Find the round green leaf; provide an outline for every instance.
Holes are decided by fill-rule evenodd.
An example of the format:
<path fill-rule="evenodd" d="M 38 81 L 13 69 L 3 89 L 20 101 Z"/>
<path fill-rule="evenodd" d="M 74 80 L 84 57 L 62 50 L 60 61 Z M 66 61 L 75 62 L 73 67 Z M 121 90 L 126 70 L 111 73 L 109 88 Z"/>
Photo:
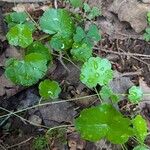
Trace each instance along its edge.
<path fill-rule="evenodd" d="M 82 7 L 83 1 L 84 0 L 70 0 L 70 4 L 71 3 L 73 7 Z"/>
<path fill-rule="evenodd" d="M 26 51 L 25 52 L 26 56 L 27 55 L 31 53 L 39 53 L 43 55 L 47 61 L 53 60 L 52 59 L 52 57 L 50 53 L 48 48 L 40 42 L 39 41 L 35 41 L 30 45 L 28 46 Z"/>
<path fill-rule="evenodd" d="M 106 101 L 109 99 L 113 92 L 108 86 L 103 86 L 99 93 L 102 99 Z"/>
<path fill-rule="evenodd" d="M 51 99 L 55 99 L 58 98 L 59 95 L 61 91 L 61 88 L 60 88 L 58 83 L 55 81 L 46 80 L 42 81 L 39 85 L 39 92 L 41 96 L 42 97 L 46 99 L 51 98 Z"/>
<path fill-rule="evenodd" d="M 71 48 L 71 53 L 74 59 L 76 59 L 76 60 L 84 62 L 88 60 L 92 55 L 92 48 L 90 47 L 85 43 L 81 44 L 83 43 L 74 43 L 73 46 L 72 50 Z"/>
<path fill-rule="evenodd" d="M 76 29 L 76 33 L 75 33 L 73 38 L 75 42 L 78 42 L 76 43 L 81 42 L 82 42 L 83 39 L 86 38 L 86 34 L 84 30 L 80 27 L 77 27 Z"/>
<path fill-rule="evenodd" d="M 66 37 L 66 38 L 62 36 L 59 34 L 55 34 L 52 38 L 50 42 L 51 47 L 55 50 L 58 51 L 67 50 L 71 48 L 72 46 L 72 44 L 73 42 L 71 37 Z"/>
<path fill-rule="evenodd" d="M 88 14 L 87 18 L 90 20 L 95 18 L 96 17 L 100 16 L 101 14 L 101 12 L 98 7 L 93 7 L 89 14 Z"/>
<path fill-rule="evenodd" d="M 115 103 L 119 101 L 119 96 L 113 92 L 111 88 L 109 86 L 108 88 L 108 84 L 107 86 L 103 86 L 99 93 L 101 97 L 104 101 L 108 101 L 110 98 L 114 104 Z"/>
<path fill-rule="evenodd" d="M 136 146 L 133 150 L 150 150 L 144 146 L 140 145 Z"/>
<path fill-rule="evenodd" d="M 8 40 L 9 44 L 16 46 L 20 46 L 24 48 L 25 48 L 30 45 L 33 41 L 32 35 L 32 31 L 30 30 L 29 26 L 28 26 L 24 24 L 19 24 L 15 26 L 10 29 L 6 36 Z"/>
<path fill-rule="evenodd" d="M 84 3 L 83 10 L 84 8 L 84 12 L 86 12 L 86 13 L 91 11 L 91 10 L 90 6 L 86 3 Z"/>
<path fill-rule="evenodd" d="M 43 56 L 43 55 L 36 53 L 32 53 L 28 55 L 26 55 L 24 60 L 20 60 L 20 61 L 15 59 L 11 59 L 6 62 L 6 68 L 5 73 L 6 77 L 10 79 L 10 80 L 16 84 L 22 85 L 25 86 L 30 86 L 38 82 L 38 80 L 42 78 L 45 74 L 47 70 L 47 61 Z"/>
<path fill-rule="evenodd" d="M 95 24 L 92 24 L 89 28 L 89 30 L 87 34 L 87 37 L 91 39 L 92 41 L 96 41 L 97 42 L 101 40 L 101 37 L 100 32 Z"/>
<path fill-rule="evenodd" d="M 135 135 L 139 141 L 143 143 L 148 133 L 147 131 L 148 131 L 147 123 L 146 123 L 145 119 L 143 119 L 141 115 L 137 115 L 132 121 L 134 130 L 135 131 Z"/>
<path fill-rule="evenodd" d="M 129 89 L 129 91 L 128 98 L 131 103 L 137 103 L 142 99 L 143 93 L 141 89 L 139 88 L 141 87 L 133 86 Z"/>
<path fill-rule="evenodd" d="M 13 12 L 9 14 L 5 17 L 5 19 L 8 24 L 12 22 L 17 23 L 19 23 L 17 24 L 25 22 L 28 16 L 25 12 Z"/>
<path fill-rule="evenodd" d="M 42 29 L 45 33 L 54 34 L 58 33 L 64 37 L 68 37 L 73 34 L 73 33 L 75 29 L 74 24 L 71 17 L 70 16 L 69 12 L 63 9 L 51 9 L 53 8 L 46 10 L 43 15 L 40 19 L 40 25 Z"/>
<path fill-rule="evenodd" d="M 93 58 L 95 57 L 91 57 L 87 62 L 85 62 L 81 69 L 80 79 L 82 83 L 83 83 L 90 88 L 96 87 L 97 84 L 102 85 L 100 86 L 107 85 L 113 78 L 113 71 L 111 69 L 111 63 L 106 59 L 102 59 L 99 57 Z"/>
<path fill-rule="evenodd" d="M 106 138 L 115 144 L 120 144 L 125 143 L 132 134 L 133 134 L 132 129 L 130 126 L 131 125 L 131 121 L 127 118 L 123 118 L 122 114 L 121 113 L 117 111 L 109 104 L 103 104 L 98 106 L 86 109 L 85 109 L 81 112 L 79 117 L 75 119 L 75 127 L 79 132 L 84 139 L 92 141 L 98 141 L 102 139 L 102 138 Z"/>

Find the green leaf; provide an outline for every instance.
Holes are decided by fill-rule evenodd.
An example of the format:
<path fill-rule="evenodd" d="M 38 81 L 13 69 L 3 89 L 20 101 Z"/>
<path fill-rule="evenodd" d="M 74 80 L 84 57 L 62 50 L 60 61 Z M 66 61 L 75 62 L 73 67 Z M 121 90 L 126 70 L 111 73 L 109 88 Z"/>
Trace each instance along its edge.
<path fill-rule="evenodd" d="M 92 11 L 91 10 L 90 6 L 86 3 L 85 2 L 83 8 L 85 13 Z"/>
<path fill-rule="evenodd" d="M 140 145 L 136 146 L 133 150 L 150 150 L 144 146 Z"/>
<path fill-rule="evenodd" d="M 115 103 L 119 101 L 119 96 L 113 92 L 111 88 L 109 87 L 108 86 L 108 85 L 104 86 L 103 86 L 99 93 L 101 97 L 104 101 L 108 101 L 110 98 L 114 104 Z"/>
<path fill-rule="evenodd" d="M 52 57 L 50 53 L 48 48 L 40 42 L 39 41 L 35 41 L 30 45 L 28 46 L 26 51 L 25 52 L 26 56 L 27 55 L 31 53 L 38 53 L 42 54 L 47 61 L 51 61 L 52 59 Z"/>
<path fill-rule="evenodd" d="M 6 77 L 10 79 L 13 83 L 25 86 L 30 86 L 38 82 L 39 79 L 43 78 L 47 70 L 47 59 L 46 61 L 42 54 L 36 53 L 32 53 L 28 55 L 26 55 L 24 60 L 20 60 L 20 61 L 15 59 L 11 59 L 6 62 L 6 68 L 5 73 Z"/>
<path fill-rule="evenodd" d="M 19 24 L 15 26 L 10 29 L 6 36 L 9 42 L 9 44 L 16 46 L 20 46 L 24 48 L 25 48 L 30 45 L 33 41 L 31 29 L 26 25 L 24 24 Z"/>
<path fill-rule="evenodd" d="M 63 9 L 51 9 L 53 8 L 46 10 L 43 15 L 40 19 L 40 24 L 41 28 L 45 33 L 54 34 L 58 33 L 65 38 L 66 37 L 70 37 L 70 35 L 72 35 L 75 29 L 75 27 L 71 17 L 70 16 L 69 12 Z"/>
<path fill-rule="evenodd" d="M 50 42 L 50 44 L 53 49 L 57 51 L 67 50 L 71 48 L 72 46 L 73 40 L 72 42 L 72 37 L 64 37 L 59 34 L 55 34 L 52 38 Z"/>
<path fill-rule="evenodd" d="M 147 131 L 148 131 L 147 123 L 146 123 L 145 119 L 143 119 L 141 115 L 137 115 L 132 121 L 134 130 L 135 131 L 135 135 L 139 141 L 140 142 L 142 142 L 143 143 L 148 133 Z"/>
<path fill-rule="evenodd" d="M 137 102 L 141 101 L 143 94 L 142 89 L 141 91 L 140 87 L 132 86 L 129 90 L 128 98 L 131 103 L 139 103 Z"/>
<path fill-rule="evenodd" d="M 83 1 L 84 0 L 70 0 L 71 5 L 74 7 L 82 7 Z"/>
<path fill-rule="evenodd" d="M 85 109 L 81 112 L 79 117 L 75 119 L 75 127 L 79 132 L 84 139 L 91 141 L 98 141 L 104 138 L 108 139 L 110 141 L 115 144 L 121 144 L 125 143 L 132 134 L 133 134 L 132 129 L 130 126 L 131 124 L 130 120 L 128 118 L 124 118 L 121 113 L 115 110 L 111 105 L 107 104 L 101 104 L 101 105 L 87 109 Z"/>
<path fill-rule="evenodd" d="M 108 101 L 108 100 L 112 94 L 114 92 L 110 89 L 111 88 L 107 86 L 103 86 L 99 93 L 102 99 L 106 101 Z"/>
<path fill-rule="evenodd" d="M 28 16 L 25 12 L 15 12 L 8 14 L 5 18 L 5 19 L 8 24 L 12 22 L 20 24 L 18 23 L 24 23 L 26 20 Z"/>
<path fill-rule="evenodd" d="M 99 31 L 96 25 L 92 24 L 89 28 L 89 30 L 87 34 L 87 37 L 91 39 L 92 41 L 96 41 L 97 42 L 101 40 L 101 34 L 99 34 Z"/>
<path fill-rule="evenodd" d="M 111 62 L 110 64 L 109 60 L 105 59 L 101 59 L 100 57 L 92 57 L 90 58 L 89 58 L 87 62 L 85 62 L 81 69 L 80 79 L 82 83 L 83 83 L 90 88 L 96 87 L 97 84 L 102 85 L 100 86 L 107 85 L 113 78 L 113 71 L 111 69 Z"/>
<path fill-rule="evenodd" d="M 145 32 L 143 36 L 145 41 L 148 41 L 146 42 L 150 41 L 150 28 L 146 28 Z"/>
<path fill-rule="evenodd" d="M 43 81 L 39 84 L 39 92 L 41 96 L 42 97 L 46 99 L 51 98 L 51 99 L 55 99 L 58 98 L 59 95 L 61 91 L 61 88 L 60 88 L 58 83 L 56 81 L 52 81 L 47 79 Z"/>
<path fill-rule="evenodd" d="M 101 14 L 101 12 L 98 7 L 93 7 L 89 14 L 88 14 L 87 18 L 90 20 L 95 18 L 96 17 L 100 16 Z"/>
<path fill-rule="evenodd" d="M 86 34 L 84 30 L 80 27 L 77 27 L 76 29 L 76 33 L 73 38 L 75 42 L 81 42 L 85 37 L 86 39 Z"/>
<path fill-rule="evenodd" d="M 150 12 L 148 12 L 147 15 L 148 18 L 150 18 Z"/>
<path fill-rule="evenodd" d="M 92 48 L 90 47 L 85 43 L 81 44 L 83 43 L 74 43 L 73 46 L 72 50 L 71 48 L 71 53 L 74 59 L 79 61 L 84 62 L 88 60 L 92 55 Z"/>
<path fill-rule="evenodd" d="M 31 32 L 34 32 L 36 29 L 35 25 L 32 21 L 28 21 L 24 23 L 26 25 L 30 28 Z"/>

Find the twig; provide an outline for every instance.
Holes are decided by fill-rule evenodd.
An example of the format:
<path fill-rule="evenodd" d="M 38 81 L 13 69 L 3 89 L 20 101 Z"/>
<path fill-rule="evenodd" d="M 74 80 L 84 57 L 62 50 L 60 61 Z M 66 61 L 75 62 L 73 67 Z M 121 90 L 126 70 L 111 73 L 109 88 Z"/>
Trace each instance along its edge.
<path fill-rule="evenodd" d="M 42 107 L 43 106 L 56 104 L 68 102 L 79 100 L 83 99 L 84 100 L 88 100 L 86 98 L 97 96 L 97 94 L 92 94 L 94 95 L 90 95 L 78 98 L 74 98 L 66 100 L 62 100 L 53 102 L 50 102 L 39 104 L 29 107 L 19 110 L 15 112 L 10 111 L 10 113 L 5 115 L 0 116 L 0 118 L 6 117 L 10 115 L 12 115 L 23 112 L 27 110 L 33 109 L 38 107 Z M 4 110 L 5 108 L 0 107 L 0 109 Z"/>
<path fill-rule="evenodd" d="M 102 101 L 98 92 L 96 88 L 94 88 L 95 91 L 98 96 L 99 99 L 102 104 Z"/>
<path fill-rule="evenodd" d="M 150 58 L 150 55 L 147 55 L 136 53 L 122 52 L 118 52 L 104 49 L 99 49 L 101 48 L 94 47 L 94 49 L 102 51 L 109 53 L 117 54 L 120 55 L 133 56 L 143 57 L 147 57 Z M 119 49 L 120 49 L 120 48 L 119 47 Z"/>
<path fill-rule="evenodd" d="M 69 127 L 73 127 L 75 125 L 59 125 L 61 126 L 57 126 L 50 128 L 49 129 L 46 133 L 46 134 L 51 131 L 56 129 Z"/>
<path fill-rule="evenodd" d="M 141 75 L 141 71 L 137 71 L 135 72 L 128 72 L 124 73 L 114 76 L 114 78 L 120 78 L 126 76 L 132 76 L 137 75 Z"/>
<path fill-rule="evenodd" d="M 58 7 L 57 0 L 54 0 L 54 6 L 56 10 Z"/>
<path fill-rule="evenodd" d="M 62 59 L 62 54 L 61 51 L 58 59 L 64 68 L 64 70 L 65 68 L 67 72 L 71 72 L 70 71 L 64 63 Z"/>
<path fill-rule="evenodd" d="M 2 145 L 0 143 L 0 148 L 2 148 L 2 150 L 7 150 L 7 148 L 6 148 Z"/>
<path fill-rule="evenodd" d="M 37 124 L 26 119 L 20 116 L 15 113 L 13 113 L 10 111 L 4 108 L 0 107 L 0 109 L 5 111 L 12 115 L 13 115 L 21 119 L 24 123 L 27 122 L 32 125 L 39 127 L 44 127 L 42 128 L 50 129 L 46 126 Z"/>
<path fill-rule="evenodd" d="M 41 30 L 40 26 L 32 17 L 25 9 L 26 14 L 28 15 L 31 20 L 35 25 L 38 30 Z"/>
<path fill-rule="evenodd" d="M 32 139 L 34 138 L 32 137 L 29 138 L 21 142 L 8 147 L 6 148 L 9 149 L 10 149 L 24 144 L 28 142 Z"/>
<path fill-rule="evenodd" d="M 80 69 L 71 59 L 65 58 L 67 57 L 62 56 L 62 58 L 73 64 L 79 71 Z M 52 55 L 60 57 L 59 56 L 58 54 L 52 53 Z"/>

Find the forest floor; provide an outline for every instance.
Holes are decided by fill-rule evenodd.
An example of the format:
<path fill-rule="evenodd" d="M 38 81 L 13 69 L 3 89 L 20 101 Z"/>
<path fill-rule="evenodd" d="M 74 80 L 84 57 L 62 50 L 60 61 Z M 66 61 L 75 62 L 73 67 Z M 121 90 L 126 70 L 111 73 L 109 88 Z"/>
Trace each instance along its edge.
<path fill-rule="evenodd" d="M 64 67 L 57 57 L 54 59 L 53 66 L 47 73 L 46 77 L 55 80 L 59 82 L 62 88 L 62 92 L 60 95 L 58 100 L 64 100 L 62 103 L 55 103 L 30 109 L 28 108 L 37 104 L 40 98 L 38 91 L 38 84 L 25 88 L 13 84 L 4 76 L 5 60 L 12 57 L 21 58 L 20 49 L 9 45 L 5 36 L 7 32 L 7 26 L 4 22 L 4 18 L 5 14 L 17 9 L 25 9 L 29 11 L 34 20 L 37 20 L 44 10 L 50 7 L 55 7 L 52 1 L 45 2 L 17 3 L 0 1 L 0 70 L 0 107 L 8 111 L 7 113 L 11 113 L 11 111 L 17 111 L 24 108 L 26 110 L 16 115 L 11 114 L 4 118 L 0 117 L 0 150 L 32 150 L 36 138 L 45 134 L 46 127 L 52 128 L 56 128 L 51 134 L 48 143 L 48 148 L 44 150 L 89 150 L 121 150 L 120 146 L 113 145 L 104 140 L 95 143 L 86 141 L 81 138 L 72 125 L 75 117 L 79 115 L 79 112 L 83 109 L 99 103 L 97 96 L 89 97 L 87 96 L 95 93 L 80 82 L 79 79 L 80 70 L 73 64 L 65 60 L 64 62 L 69 71 L 65 70 Z M 95 55 L 106 58 L 110 60 L 118 77 L 110 84 L 112 89 L 118 92 L 125 93 L 129 87 L 135 84 L 140 86 L 145 93 L 150 93 L 150 43 L 143 40 L 143 35 L 144 31 L 147 26 L 146 13 L 150 8 L 150 2 L 144 3 L 143 1 L 133 0 L 127 2 L 124 0 L 87 0 L 90 6 L 96 6 L 100 8 L 102 12 L 102 16 L 96 18 L 94 22 L 101 29 L 102 35 L 102 39 L 96 46 L 94 50 Z M 150 129 L 150 96 L 145 96 L 139 106 L 134 105 L 130 106 L 124 98 L 119 104 L 120 110 L 127 116 L 133 113 L 138 109 L 147 121 Z M 58 8 L 63 8 L 70 9 L 69 5 L 61 1 L 57 1 Z M 135 144 L 131 139 L 126 145 L 128 150 L 132 149 Z M 6 114 L 6 111 L 0 109 L 0 116 Z M 146 144 L 150 145 L 150 137 L 147 137 Z M 57 128 L 57 126 L 64 126 L 64 128 Z M 38 32 L 35 36 L 36 37 L 40 36 Z M 65 101 L 65 100 L 71 100 L 72 101 Z M 79 9 L 74 11 L 80 11 Z M 75 100 L 77 98 L 80 100 Z"/>

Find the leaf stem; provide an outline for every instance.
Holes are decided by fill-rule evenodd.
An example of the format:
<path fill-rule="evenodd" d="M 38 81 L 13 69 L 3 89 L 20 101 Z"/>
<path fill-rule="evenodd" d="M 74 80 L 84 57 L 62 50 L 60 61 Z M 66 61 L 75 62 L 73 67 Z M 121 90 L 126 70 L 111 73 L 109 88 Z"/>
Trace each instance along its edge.
<path fill-rule="evenodd" d="M 96 88 L 96 86 L 94 89 L 101 103 L 103 103 L 101 98 Z"/>

